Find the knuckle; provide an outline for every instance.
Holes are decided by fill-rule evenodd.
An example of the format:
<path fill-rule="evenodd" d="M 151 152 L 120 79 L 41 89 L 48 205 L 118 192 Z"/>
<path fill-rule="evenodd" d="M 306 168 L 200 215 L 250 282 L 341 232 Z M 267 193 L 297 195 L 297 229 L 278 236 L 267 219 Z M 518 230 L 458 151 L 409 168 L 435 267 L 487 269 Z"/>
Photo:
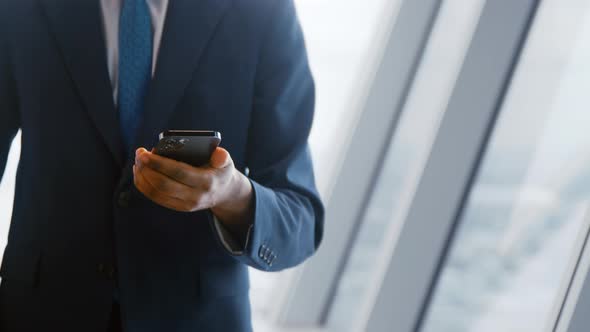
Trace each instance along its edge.
<path fill-rule="evenodd" d="M 137 189 L 146 196 L 149 196 L 150 194 L 150 186 L 148 185 L 146 185 L 146 183 L 140 179 L 135 179 L 134 181 Z"/>
<path fill-rule="evenodd" d="M 146 167 L 147 166 L 152 169 L 157 171 L 161 170 L 161 164 L 159 162 L 152 159 L 148 159 L 150 160 L 146 163 Z"/>
<path fill-rule="evenodd" d="M 165 180 L 160 179 L 154 181 L 154 187 L 156 190 L 161 192 L 166 191 L 167 187 L 168 187 Z"/>
<path fill-rule="evenodd" d="M 176 179 L 181 180 L 185 179 L 186 175 L 186 171 L 179 167 L 178 167 L 174 169 L 172 173 L 172 177 Z"/>
<path fill-rule="evenodd" d="M 143 192 L 146 196 L 150 198 L 154 198 L 156 193 L 154 188 L 151 186 L 146 186 L 143 191 Z"/>

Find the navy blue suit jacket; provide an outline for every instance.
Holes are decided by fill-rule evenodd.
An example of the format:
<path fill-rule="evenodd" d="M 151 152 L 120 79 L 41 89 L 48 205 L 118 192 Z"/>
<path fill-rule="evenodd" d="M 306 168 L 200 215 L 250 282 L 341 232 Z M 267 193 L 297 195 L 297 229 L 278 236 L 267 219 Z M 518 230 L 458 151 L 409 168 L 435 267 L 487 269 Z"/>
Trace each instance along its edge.
<path fill-rule="evenodd" d="M 221 131 L 223 138 L 222 144 L 230 153 L 239 171 L 248 168 L 255 195 L 255 214 L 252 233 L 243 256 L 233 256 L 223 248 L 212 227 L 211 212 L 181 213 L 158 206 L 142 196 L 132 184 L 133 156 L 124 155 L 108 74 L 98 0 L 0 0 L 0 170 L 4 169 L 9 146 L 17 131 L 22 129 L 22 148 L 17 175 L 15 201 L 7 246 L 0 271 L 0 330 L 4 332 L 21 331 L 106 331 L 116 281 L 127 331 L 251 331 L 247 266 L 271 272 L 298 265 L 315 251 L 322 237 L 323 208 L 316 190 L 307 140 L 313 117 L 314 86 L 308 65 L 303 38 L 292 0 L 171 0 L 157 66 L 146 102 L 145 116 L 134 145 L 152 148 L 160 132 L 166 129 L 196 129 Z"/>

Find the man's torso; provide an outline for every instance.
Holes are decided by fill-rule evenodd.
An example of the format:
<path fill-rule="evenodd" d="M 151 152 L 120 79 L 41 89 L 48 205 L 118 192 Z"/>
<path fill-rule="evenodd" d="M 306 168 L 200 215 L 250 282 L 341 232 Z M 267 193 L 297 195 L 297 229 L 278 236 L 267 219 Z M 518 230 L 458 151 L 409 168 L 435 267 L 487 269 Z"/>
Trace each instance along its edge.
<path fill-rule="evenodd" d="M 0 1 L 0 24 L 7 34 L 22 127 L 22 149 L 17 178 L 14 212 L 1 274 L 6 281 L 37 288 L 29 299 L 38 298 L 39 291 L 62 298 L 62 312 L 88 319 L 93 305 L 109 306 L 110 292 L 114 284 L 113 275 L 124 274 L 122 281 L 128 301 L 134 301 L 134 311 L 127 313 L 127 320 L 141 319 L 140 315 L 152 315 L 154 321 L 172 321 L 189 326 L 207 316 L 212 305 L 225 307 L 242 328 L 249 318 L 247 269 L 226 254 L 215 240 L 206 211 L 190 214 L 175 212 L 155 205 L 134 189 L 131 180 L 132 155 L 117 161 L 118 148 L 116 118 L 97 1 L 48 1 Z M 270 1 L 216 0 L 196 1 L 172 1 L 155 73 L 147 100 L 146 123 L 142 126 L 136 144 L 148 147 L 154 146 L 159 132 L 165 129 L 192 129 L 215 130 L 223 133 L 223 146 L 230 151 L 238 169 L 245 169 L 249 125 L 259 47 Z M 21 315 L 44 305 L 22 301 Z M 122 265 L 126 271 L 112 269 Z M 219 324 L 231 324 L 231 319 Z"/>

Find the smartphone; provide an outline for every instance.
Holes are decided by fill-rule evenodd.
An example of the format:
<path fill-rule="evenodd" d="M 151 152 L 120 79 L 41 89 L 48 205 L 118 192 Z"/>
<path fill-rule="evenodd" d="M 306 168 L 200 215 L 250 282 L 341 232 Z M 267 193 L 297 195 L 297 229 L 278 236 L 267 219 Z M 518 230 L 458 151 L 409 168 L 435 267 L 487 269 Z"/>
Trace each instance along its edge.
<path fill-rule="evenodd" d="M 154 153 L 162 156 L 189 164 L 196 167 L 204 166 L 208 163 L 214 150 L 218 147 L 221 141 L 221 133 L 214 131 L 175 130 L 168 130 L 159 134 L 159 140 L 154 149 Z"/>

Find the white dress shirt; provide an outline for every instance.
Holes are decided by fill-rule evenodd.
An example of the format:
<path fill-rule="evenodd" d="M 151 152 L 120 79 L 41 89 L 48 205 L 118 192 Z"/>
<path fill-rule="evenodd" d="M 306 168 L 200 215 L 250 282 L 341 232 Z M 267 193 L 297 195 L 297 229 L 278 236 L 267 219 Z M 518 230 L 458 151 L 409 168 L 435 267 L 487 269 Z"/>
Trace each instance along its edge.
<path fill-rule="evenodd" d="M 107 60 L 109 75 L 113 91 L 113 97 L 116 105 L 117 104 L 118 82 L 118 69 L 119 41 L 118 33 L 119 31 L 119 22 L 122 0 L 101 0 L 101 8 L 103 21 L 103 25 L 107 54 Z M 146 0 L 151 14 L 153 34 L 153 39 L 152 74 L 153 75 L 156 67 L 168 6 L 169 0 Z M 223 245 L 228 251 L 234 255 L 242 255 L 244 249 L 214 216 L 214 222 L 215 228 Z M 248 232 L 247 239 L 250 237 L 250 232 Z M 88 1 L 86 0 L 77 0 L 80 1 Z"/>

